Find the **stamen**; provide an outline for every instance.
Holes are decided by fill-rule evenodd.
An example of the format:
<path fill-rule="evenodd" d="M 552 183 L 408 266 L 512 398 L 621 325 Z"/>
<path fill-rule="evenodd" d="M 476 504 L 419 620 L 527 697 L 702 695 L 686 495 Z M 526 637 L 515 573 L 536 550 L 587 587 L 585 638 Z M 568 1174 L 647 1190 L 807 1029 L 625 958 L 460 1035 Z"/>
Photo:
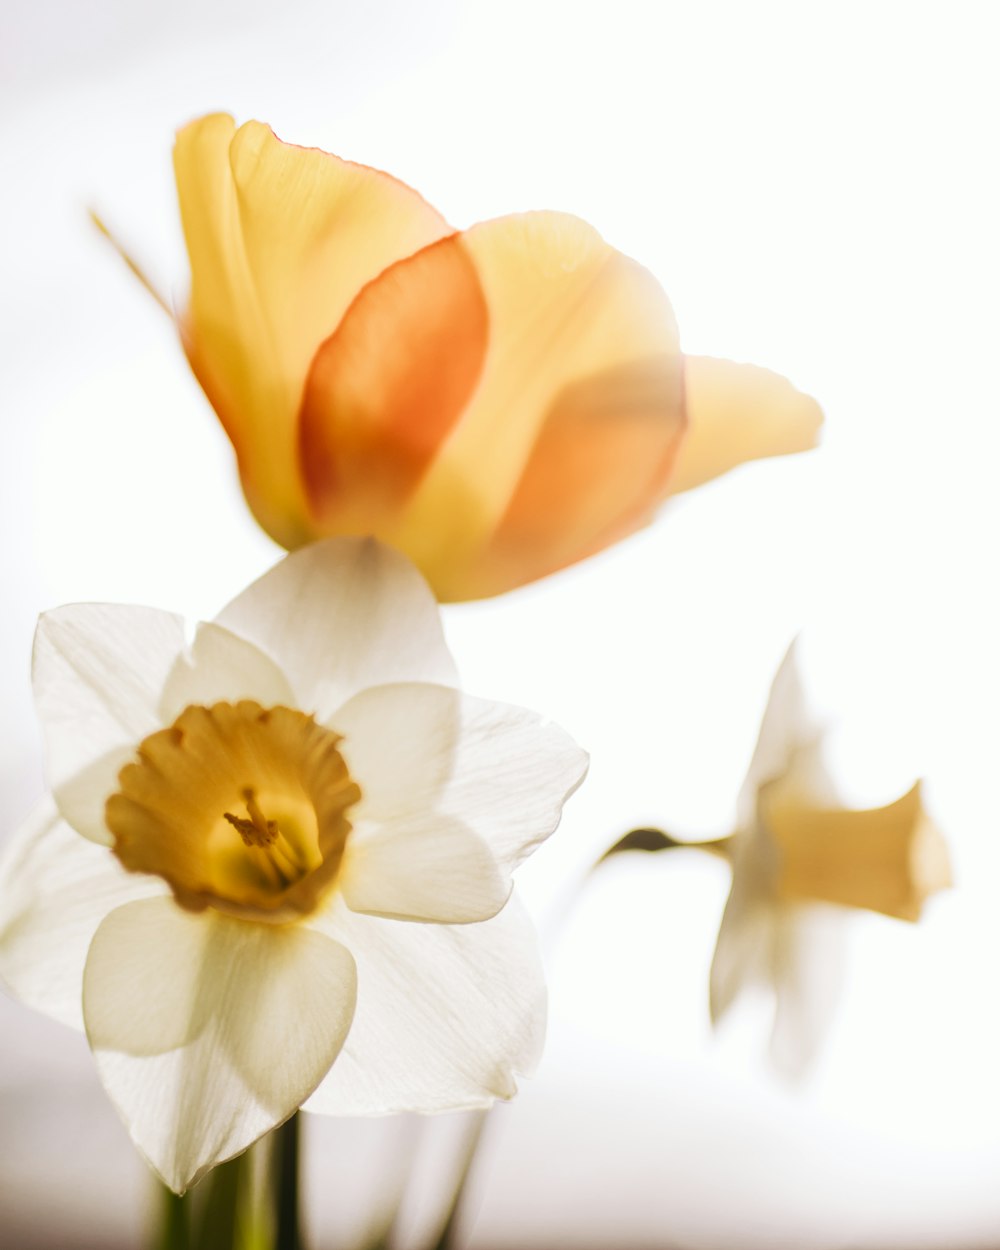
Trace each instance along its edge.
<path fill-rule="evenodd" d="M 135 760 L 119 773 L 119 789 L 106 803 L 106 818 L 119 860 L 130 870 L 156 873 L 168 881 L 181 905 L 196 911 L 210 905 L 254 918 L 289 920 L 312 911 L 336 880 L 351 826 L 346 813 L 362 796 L 337 748 L 340 738 L 303 713 L 279 706 L 266 709 L 249 699 L 235 704 L 189 705 L 171 726 L 142 740 Z"/>
<path fill-rule="evenodd" d="M 244 789 L 243 796 L 250 819 L 236 816 L 227 811 L 223 813 L 224 818 L 238 831 L 247 847 L 269 847 L 277 840 L 280 831 L 275 821 L 266 819 L 257 802 L 253 789 L 248 787 Z"/>

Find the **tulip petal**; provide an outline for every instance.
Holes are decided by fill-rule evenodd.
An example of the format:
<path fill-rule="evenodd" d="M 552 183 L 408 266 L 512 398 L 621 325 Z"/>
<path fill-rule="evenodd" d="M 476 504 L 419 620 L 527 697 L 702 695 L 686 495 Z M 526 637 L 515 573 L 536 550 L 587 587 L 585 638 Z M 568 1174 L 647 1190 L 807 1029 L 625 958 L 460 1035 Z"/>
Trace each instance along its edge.
<path fill-rule="evenodd" d="M 165 683 L 160 703 L 162 723 L 170 724 L 187 707 L 193 704 L 208 706 L 221 701 L 233 703 L 250 698 L 265 707 L 278 705 L 293 706 L 294 695 L 287 679 L 273 660 L 253 644 L 215 623 L 199 623 L 192 643 L 178 657 Z"/>
<path fill-rule="evenodd" d="M 545 989 L 534 928 L 515 896 L 495 918 L 478 924 L 438 926 L 381 919 L 353 913 L 339 902 L 315 922 L 350 949 L 358 965 L 358 1001 L 352 1030 L 335 1065 L 309 1101 L 305 1109 L 329 1114 L 366 1115 L 408 1111 L 428 1112 L 487 1106 L 496 1098 L 509 1098 L 516 1092 L 515 1073 L 529 1074 L 537 1063 L 544 1035 Z"/>
<path fill-rule="evenodd" d="M 298 471 L 297 416 L 308 368 L 318 346 L 332 333 L 359 290 L 391 264 L 451 232 L 439 214 L 408 186 L 381 172 L 323 152 L 282 143 L 259 121 L 236 128 L 232 118 L 218 113 L 193 122 L 177 134 L 175 169 L 183 225 L 191 262 L 193 289 L 182 329 L 192 366 L 233 442 L 248 498 L 262 525 L 287 547 L 305 541 L 308 525 Z"/>
<path fill-rule="evenodd" d="M 0 978 L 12 993 L 28 1005 L 61 1022 L 83 1030 L 81 997 L 84 967 L 91 941 L 105 914 L 127 902 L 168 892 L 166 884 L 156 878 L 127 873 L 110 851 L 83 838 L 60 819 L 54 805 L 46 799 L 6 844 L 0 866 Z"/>
<path fill-rule="evenodd" d="M 485 302 L 474 265 L 457 236 L 452 235 L 392 267 L 362 290 L 339 326 L 314 357 L 300 417 L 302 470 L 315 520 L 325 532 L 371 533 L 404 505 L 471 396 L 485 357 L 489 327 Z"/>
<path fill-rule="evenodd" d="M 43 614 L 36 630 L 33 663 L 34 694 L 45 742 L 48 781 L 62 816 L 80 833 L 107 846 L 112 840 L 104 822 L 104 802 L 116 786 L 117 775 L 143 737 L 161 728 L 159 706 L 162 687 L 184 646 L 184 623 L 181 617 L 149 608 L 118 605 L 76 604 Z"/>
<path fill-rule="evenodd" d="M 688 431 L 676 461 L 668 492 L 673 495 L 697 486 L 749 460 L 804 451 L 815 446 L 824 415 L 815 400 L 797 390 L 784 376 L 756 366 L 701 356 L 685 356 L 684 371 Z"/>
<path fill-rule="evenodd" d="M 172 1190 L 182 1192 L 211 1167 L 237 1153 L 292 1114 L 329 1070 L 350 1028 L 356 993 L 355 967 L 349 951 L 326 935 L 298 926 L 258 925 L 235 920 L 212 911 L 192 916 L 169 899 L 154 899 L 119 907 L 103 921 L 93 941 L 84 976 L 84 1017 L 102 1080 L 138 1147 Z"/>
<path fill-rule="evenodd" d="M 288 556 L 224 608 L 216 622 L 263 649 L 278 662 L 297 694 L 298 706 L 325 721 L 353 694 L 369 685 L 400 681 L 455 682 L 456 673 L 444 640 L 438 606 L 425 582 L 405 558 L 372 540 L 337 538 L 313 544 Z"/>
<path fill-rule="evenodd" d="M 489 315 L 489 346 L 479 383 L 462 417 L 443 444 L 399 522 L 379 532 L 414 558 L 443 599 L 499 593 L 586 555 L 644 523 L 662 495 L 684 424 L 679 347 L 672 310 L 659 284 L 645 269 L 607 245 L 591 227 L 569 215 L 541 212 L 508 217 L 475 226 L 461 236 L 461 245 L 475 266 Z M 400 265 L 394 280 L 402 290 L 407 266 Z"/>
<path fill-rule="evenodd" d="M 392 684 L 364 690 L 338 711 L 332 726 L 345 737 L 341 750 L 362 790 L 359 818 L 382 823 L 400 822 L 404 828 L 419 814 L 450 816 L 476 832 L 505 869 L 511 870 L 557 828 L 563 805 L 585 777 L 589 758 L 563 730 L 535 713 L 516 706 L 479 699 L 450 688 L 427 684 Z"/>
<path fill-rule="evenodd" d="M 434 812 L 418 814 L 385 828 L 355 828 L 350 839 L 339 885 L 343 898 L 352 910 L 399 920 L 460 924 L 486 920 L 496 915 L 507 902 L 512 887 L 486 843 L 457 819 Z"/>

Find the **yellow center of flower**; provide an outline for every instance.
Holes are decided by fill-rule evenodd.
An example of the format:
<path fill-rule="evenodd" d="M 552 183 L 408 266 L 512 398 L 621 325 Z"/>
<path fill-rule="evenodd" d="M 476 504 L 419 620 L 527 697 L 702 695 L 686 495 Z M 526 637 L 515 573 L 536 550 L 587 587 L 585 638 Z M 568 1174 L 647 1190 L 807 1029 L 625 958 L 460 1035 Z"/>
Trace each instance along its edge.
<path fill-rule="evenodd" d="M 780 855 L 776 890 L 787 900 L 818 900 L 871 910 L 900 919 L 916 921 L 927 896 L 951 884 L 947 849 L 942 836 L 924 809 L 919 783 L 899 799 L 883 808 L 860 810 L 819 807 L 803 802 L 794 792 L 776 783 L 761 790 L 761 815 Z"/>
<path fill-rule="evenodd" d="M 266 709 L 254 701 L 186 707 L 171 726 L 142 740 L 135 761 L 119 772 L 119 790 L 106 801 L 106 822 L 115 839 L 114 851 L 127 870 L 158 874 L 169 883 L 180 905 L 195 911 L 210 906 L 252 918 L 285 921 L 312 911 L 335 883 L 351 826 L 345 812 L 362 797 L 338 748 L 341 737 L 301 712 L 280 706 Z"/>

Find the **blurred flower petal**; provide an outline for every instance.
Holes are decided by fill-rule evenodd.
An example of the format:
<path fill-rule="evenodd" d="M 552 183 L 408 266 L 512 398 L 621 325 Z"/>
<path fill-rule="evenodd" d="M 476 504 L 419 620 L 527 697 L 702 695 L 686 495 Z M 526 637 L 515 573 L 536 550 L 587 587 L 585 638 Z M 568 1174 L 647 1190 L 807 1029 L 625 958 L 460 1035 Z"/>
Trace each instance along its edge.
<path fill-rule="evenodd" d="M 660 285 L 646 270 L 605 243 L 589 225 L 564 213 L 528 213 L 486 222 L 463 233 L 460 242 L 476 267 L 489 315 L 490 341 L 481 379 L 462 418 L 426 474 L 396 532 L 387 535 L 418 562 L 442 599 L 496 594 L 593 552 L 609 530 L 627 530 L 647 520 L 654 500 L 661 496 L 683 428 L 680 360 L 674 316 Z"/>
<path fill-rule="evenodd" d="M 710 974 L 710 1006 L 713 1023 L 718 1024 L 744 990 L 755 985 L 770 992 L 774 1006 L 771 1057 L 785 1075 L 800 1077 L 815 1056 L 836 1004 L 843 976 L 843 930 L 852 908 L 873 910 L 900 919 L 916 921 L 928 896 L 951 884 L 947 845 L 923 806 L 920 782 L 890 805 L 870 810 L 847 809 L 838 799 L 823 758 L 823 731 L 806 698 L 793 642 L 775 676 L 753 757 L 738 802 L 739 827 L 730 843 L 733 873 L 732 887 L 722 920 Z"/>
<path fill-rule="evenodd" d="M 695 487 L 750 460 L 805 451 L 815 446 L 824 415 L 816 401 L 795 388 L 785 377 L 758 366 L 708 357 L 686 355 L 683 367 L 688 431 L 676 461 L 670 484 L 670 495 Z"/>
<path fill-rule="evenodd" d="M 296 425 L 304 380 L 319 345 L 333 332 L 358 290 L 396 260 L 450 232 L 444 220 L 418 194 L 389 175 L 321 151 L 282 143 L 266 125 L 252 121 L 237 129 L 231 117 L 217 113 L 192 122 L 177 134 L 174 163 L 182 218 L 192 269 L 191 299 L 182 324 L 190 362 L 237 449 L 244 487 L 259 520 L 285 546 L 304 541 L 304 497 L 298 472 Z"/>

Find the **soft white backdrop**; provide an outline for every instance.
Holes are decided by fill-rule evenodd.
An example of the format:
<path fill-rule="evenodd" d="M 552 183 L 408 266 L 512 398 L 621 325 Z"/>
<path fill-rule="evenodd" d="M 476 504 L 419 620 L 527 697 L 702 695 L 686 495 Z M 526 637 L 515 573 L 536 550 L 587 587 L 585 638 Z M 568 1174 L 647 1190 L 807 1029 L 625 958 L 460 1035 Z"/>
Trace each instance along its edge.
<path fill-rule="evenodd" d="M 1000 668 L 996 656 L 998 243 L 997 86 L 990 3 L 646 3 L 317 3 L 1 0 L 0 129 L 4 168 L 0 262 L 1 575 L 0 838 L 17 824 L 43 785 L 27 675 L 34 616 L 45 607 L 76 599 L 130 599 L 207 616 L 278 554 L 245 515 L 226 440 L 186 368 L 170 325 L 87 224 L 84 206 L 95 203 L 167 290 L 183 300 L 185 273 L 168 160 L 173 129 L 215 107 L 269 121 L 281 136 L 388 169 L 415 185 L 458 226 L 513 210 L 548 206 L 577 212 L 659 275 L 675 304 L 685 348 L 771 365 L 820 398 L 829 418 L 821 452 L 743 469 L 671 507 L 651 530 L 582 567 L 496 602 L 448 609 L 447 626 L 469 689 L 546 710 L 593 752 L 592 776 L 523 883 L 548 935 L 552 990 L 551 1039 L 542 1072 L 499 1117 L 482 1171 L 475 1246 L 983 1247 L 1000 1243 L 1000 1014 L 996 1000 Z M 782 1090 L 760 1066 L 758 1022 L 747 1016 L 716 1044 L 707 1030 L 707 966 L 728 883 L 722 866 L 687 852 L 611 864 L 557 935 L 551 921 L 590 859 L 627 828 L 648 821 L 692 836 L 725 831 L 771 676 L 792 634 L 805 627 L 808 678 L 843 721 L 833 754 L 845 792 L 859 802 L 888 800 L 919 772 L 953 847 L 958 884 L 916 930 L 868 916 L 855 927 L 851 982 L 827 1050 L 803 1090 Z M 135 1245 L 145 1214 L 146 1176 L 93 1077 L 83 1041 L 0 999 L 0 1228 L 14 1245 Z M 385 1190 L 419 1125 L 311 1123 L 311 1205 L 323 1245 L 362 1230 L 366 1198 Z M 433 1219 L 433 1200 L 418 1178 L 407 1209 L 414 1236 Z M 431 1126 L 431 1154 L 446 1152 L 446 1124 Z"/>

